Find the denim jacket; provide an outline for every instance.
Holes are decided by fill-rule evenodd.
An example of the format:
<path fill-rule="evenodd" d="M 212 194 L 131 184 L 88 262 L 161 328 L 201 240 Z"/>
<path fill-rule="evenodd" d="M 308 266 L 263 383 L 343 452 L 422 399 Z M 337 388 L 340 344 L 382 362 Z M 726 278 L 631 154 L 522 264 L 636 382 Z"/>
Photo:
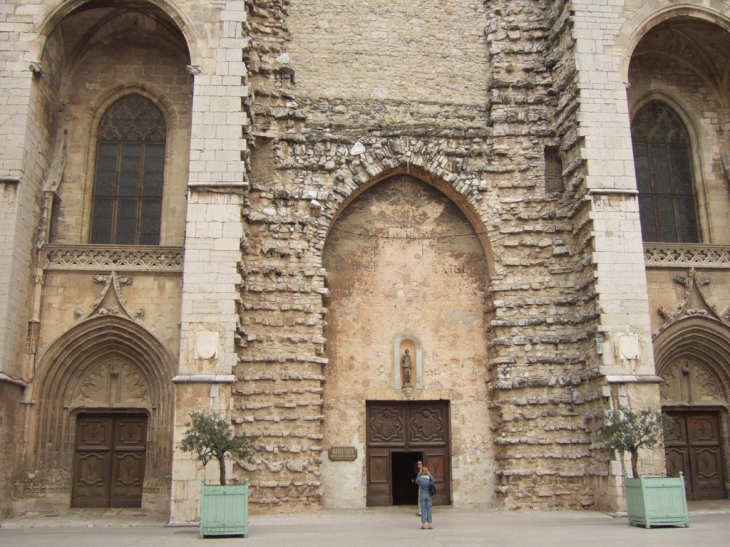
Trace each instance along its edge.
<path fill-rule="evenodd" d="M 433 477 L 429 475 L 427 476 L 420 475 L 414 480 L 419 486 L 419 495 L 423 497 L 430 497 L 429 485 L 433 483 L 434 481 Z"/>

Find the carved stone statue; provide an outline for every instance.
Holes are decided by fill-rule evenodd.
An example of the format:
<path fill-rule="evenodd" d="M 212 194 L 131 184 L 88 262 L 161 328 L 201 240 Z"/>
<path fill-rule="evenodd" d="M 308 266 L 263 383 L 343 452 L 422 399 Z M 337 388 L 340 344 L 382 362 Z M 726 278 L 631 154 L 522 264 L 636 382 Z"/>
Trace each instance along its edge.
<path fill-rule="evenodd" d="M 411 357 L 408 349 L 406 349 L 405 352 L 401 358 L 402 378 L 402 386 L 412 386 L 411 381 L 411 372 L 412 366 L 411 361 Z"/>

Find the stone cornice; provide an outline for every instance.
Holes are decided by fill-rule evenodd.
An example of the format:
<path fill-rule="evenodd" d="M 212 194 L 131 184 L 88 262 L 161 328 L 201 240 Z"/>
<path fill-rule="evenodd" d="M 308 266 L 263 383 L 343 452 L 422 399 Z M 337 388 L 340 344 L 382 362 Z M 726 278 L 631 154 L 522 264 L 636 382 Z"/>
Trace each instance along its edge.
<path fill-rule="evenodd" d="M 172 380 L 173 383 L 199 383 L 222 384 L 233 384 L 236 380 L 235 375 L 220 375 L 214 374 L 212 375 L 177 375 Z"/>
<path fill-rule="evenodd" d="M 182 272 L 184 251 L 182 247 L 141 246 L 73 245 L 45 245 L 44 250 L 46 262 L 44 266 L 45 270 L 88 271 L 126 271 L 178 273 Z"/>
<path fill-rule="evenodd" d="M 684 244 L 662 243 L 644 243 L 644 250 L 645 264 L 647 268 L 681 268 L 685 269 L 691 267 L 705 269 L 730 269 L 730 246 L 720 245 Z"/>

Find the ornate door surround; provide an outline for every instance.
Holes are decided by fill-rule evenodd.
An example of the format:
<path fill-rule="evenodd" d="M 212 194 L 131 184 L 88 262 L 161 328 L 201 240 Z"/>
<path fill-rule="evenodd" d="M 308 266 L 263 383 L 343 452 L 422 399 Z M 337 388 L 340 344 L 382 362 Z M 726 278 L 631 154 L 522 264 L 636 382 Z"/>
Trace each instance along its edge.
<path fill-rule="evenodd" d="M 367 446 L 366 450 L 367 472 L 367 506 L 393 505 L 393 479 L 391 469 L 391 452 L 419 452 L 423 454 L 424 465 L 428 467 L 435 480 L 437 492 L 433 504 L 444 505 L 451 503 L 450 418 L 449 401 L 366 401 Z"/>

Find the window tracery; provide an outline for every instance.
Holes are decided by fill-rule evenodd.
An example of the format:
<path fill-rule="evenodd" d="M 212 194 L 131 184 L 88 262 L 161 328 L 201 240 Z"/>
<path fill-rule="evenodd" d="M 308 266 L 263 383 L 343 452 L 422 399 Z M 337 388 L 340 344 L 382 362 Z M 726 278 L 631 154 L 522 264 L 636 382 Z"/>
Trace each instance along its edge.
<path fill-rule="evenodd" d="M 644 241 L 652 242 L 699 243 L 699 230 L 696 208 L 696 201 L 690 149 L 690 139 L 686 128 L 676 112 L 662 102 L 654 101 L 642 107 L 632 122 L 632 133 L 633 151 L 638 189 L 642 232 Z"/>
<path fill-rule="evenodd" d="M 166 126 L 163 114 L 151 101 L 137 94 L 130 94 L 115 102 L 105 113 L 100 122 L 97 141 L 97 156 L 94 186 L 91 237 L 91 244 L 144 245 L 159 245 L 160 233 L 166 134 Z"/>

